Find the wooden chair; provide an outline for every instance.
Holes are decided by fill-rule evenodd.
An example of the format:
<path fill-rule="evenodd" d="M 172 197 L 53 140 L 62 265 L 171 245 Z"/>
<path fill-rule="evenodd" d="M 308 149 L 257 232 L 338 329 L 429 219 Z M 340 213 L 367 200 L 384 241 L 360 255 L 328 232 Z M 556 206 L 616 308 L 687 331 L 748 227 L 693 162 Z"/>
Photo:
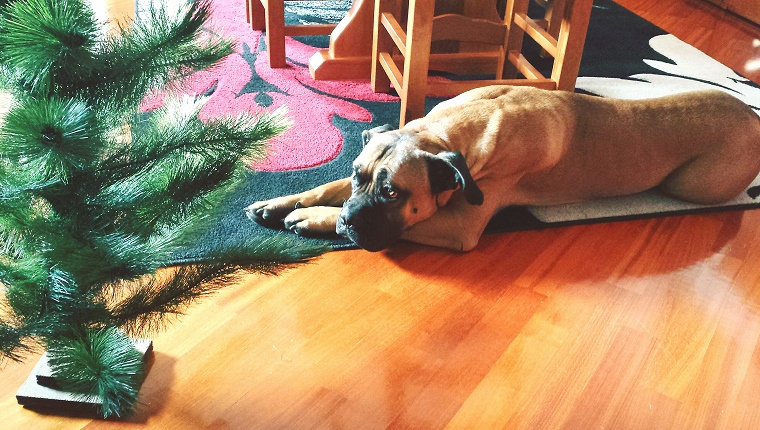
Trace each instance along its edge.
<path fill-rule="evenodd" d="M 507 0 L 503 20 L 499 21 L 469 17 L 459 14 L 434 15 L 436 0 L 409 0 L 405 31 L 401 24 L 403 8 L 398 0 L 376 0 L 373 41 L 373 61 L 370 84 L 375 92 L 388 92 L 392 84 L 401 98 L 400 126 L 413 119 L 424 116 L 425 96 L 452 96 L 477 87 L 496 84 L 511 85 L 529 85 L 547 89 L 574 90 L 593 0 L 555 0 L 551 10 L 553 19 L 560 23 L 556 38 L 550 34 L 551 24 L 528 16 L 529 0 Z M 528 35 L 550 56 L 554 58 L 551 76 L 545 77 L 524 56 L 522 50 L 524 35 Z M 453 40 L 492 48 L 475 51 L 443 54 L 431 53 L 431 43 L 443 40 Z M 457 80 L 428 82 L 429 69 L 468 75 L 482 74 L 486 65 L 494 79 Z"/>
<path fill-rule="evenodd" d="M 545 11 L 543 19 L 538 22 L 544 30 L 546 30 L 553 38 L 558 39 L 561 22 L 564 12 L 565 0 L 534 0 L 532 1 L 542 7 Z M 546 51 L 546 50 L 542 50 L 541 54 L 543 58 L 550 55 Z"/>
<path fill-rule="evenodd" d="M 252 29 L 265 31 L 268 57 L 270 68 L 281 68 L 286 67 L 285 42 L 285 36 L 328 35 L 334 30 L 337 24 L 286 25 L 284 17 L 284 4 L 286 0 L 247 0 L 246 5 L 247 20 L 250 24 Z M 326 0 L 306 0 L 310 1 L 328 1 Z"/>

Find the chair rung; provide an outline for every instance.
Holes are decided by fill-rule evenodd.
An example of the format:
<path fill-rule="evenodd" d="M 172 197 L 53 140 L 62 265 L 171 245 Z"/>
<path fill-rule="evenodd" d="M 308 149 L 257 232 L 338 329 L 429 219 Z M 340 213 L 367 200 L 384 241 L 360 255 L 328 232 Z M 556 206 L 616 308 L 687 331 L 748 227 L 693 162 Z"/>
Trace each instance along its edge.
<path fill-rule="evenodd" d="M 284 27 L 284 34 L 287 36 L 298 36 L 321 35 L 325 35 L 330 34 L 336 28 L 336 24 L 314 24 L 312 25 L 289 25 Z"/>
<path fill-rule="evenodd" d="M 501 22 L 495 22 L 483 19 L 472 18 L 457 14 L 442 14 L 444 15 L 435 16 L 433 20 L 432 41 L 450 40 L 491 45 L 504 45 L 507 27 Z"/>
<path fill-rule="evenodd" d="M 558 43 L 556 39 L 543 29 L 540 24 L 525 14 L 514 14 L 514 23 L 528 34 L 532 38 L 550 55 L 556 58 L 558 51 L 557 47 Z"/>
<path fill-rule="evenodd" d="M 391 83 L 397 92 L 401 93 L 402 89 L 403 75 L 394 61 L 390 53 L 384 52 L 380 52 L 378 55 L 378 60 L 381 65 L 385 71 L 391 82 Z"/>
<path fill-rule="evenodd" d="M 396 19 L 391 13 L 382 13 L 380 19 L 381 23 L 388 33 L 391 38 L 402 53 L 406 53 L 406 41 L 407 37 L 406 33 Z"/>
<path fill-rule="evenodd" d="M 499 52 L 464 52 L 462 53 L 431 53 L 429 61 L 429 70 L 453 73 L 459 75 L 482 75 L 493 74 L 497 66 L 499 59 Z"/>
<path fill-rule="evenodd" d="M 529 79 L 546 79 L 519 51 L 511 51 L 508 56 L 510 63 L 524 76 Z"/>

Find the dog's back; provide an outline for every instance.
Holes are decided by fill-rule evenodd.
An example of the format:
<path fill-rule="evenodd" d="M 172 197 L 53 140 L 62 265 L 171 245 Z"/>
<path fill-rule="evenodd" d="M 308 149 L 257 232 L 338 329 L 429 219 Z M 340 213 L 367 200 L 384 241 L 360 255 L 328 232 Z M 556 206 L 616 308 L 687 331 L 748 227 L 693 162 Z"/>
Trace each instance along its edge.
<path fill-rule="evenodd" d="M 506 204 L 558 204 L 635 193 L 659 186 L 665 191 L 681 199 L 699 203 L 716 203 L 733 198 L 755 178 L 760 167 L 760 119 L 745 103 L 723 92 L 715 90 L 686 93 L 646 100 L 618 100 L 558 91 L 549 91 L 526 87 L 491 86 L 469 92 L 440 104 L 422 121 L 408 123 L 409 128 L 433 131 L 444 136 L 478 136 L 483 142 L 477 144 L 478 157 L 467 157 L 475 178 L 480 171 L 503 171 L 504 176 L 519 176 Z M 480 165 L 483 158 L 500 167 Z"/>

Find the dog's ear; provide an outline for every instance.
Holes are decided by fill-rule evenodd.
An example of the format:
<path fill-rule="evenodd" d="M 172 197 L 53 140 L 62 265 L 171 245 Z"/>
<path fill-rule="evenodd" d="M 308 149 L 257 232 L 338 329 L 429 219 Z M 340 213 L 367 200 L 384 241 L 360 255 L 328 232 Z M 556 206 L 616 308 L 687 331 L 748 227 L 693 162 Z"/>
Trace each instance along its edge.
<path fill-rule="evenodd" d="M 362 133 L 363 146 L 366 146 L 372 137 L 377 134 L 393 130 L 392 125 L 387 124 L 380 126 L 376 127 L 369 130 L 364 130 Z"/>
<path fill-rule="evenodd" d="M 432 193 L 437 194 L 444 191 L 455 189 L 461 187 L 467 202 L 473 205 L 480 205 L 484 202 L 484 197 L 482 192 L 474 181 L 468 168 L 464 156 L 459 152 L 442 152 L 434 156 L 428 157 L 428 174 Z"/>

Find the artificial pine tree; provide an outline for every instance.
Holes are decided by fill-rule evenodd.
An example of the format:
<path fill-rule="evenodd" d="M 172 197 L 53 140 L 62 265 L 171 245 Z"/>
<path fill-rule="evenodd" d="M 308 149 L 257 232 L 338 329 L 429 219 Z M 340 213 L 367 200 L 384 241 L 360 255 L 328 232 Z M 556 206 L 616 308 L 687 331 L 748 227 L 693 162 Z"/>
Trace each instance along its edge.
<path fill-rule="evenodd" d="M 191 71 L 210 67 L 232 52 L 232 43 L 203 30 L 211 12 L 208 0 L 193 1 L 176 18 L 154 11 L 148 19 L 138 19 L 116 32 L 105 32 L 85 0 L 0 0 L 0 87 L 12 96 L 9 109 L 0 123 L 0 273 L 5 309 L 0 312 L 0 357 L 18 361 L 39 345 L 46 348 L 55 379 L 66 390 L 101 397 L 103 416 L 120 416 L 133 410 L 144 364 L 127 337 L 150 333 L 194 301 L 229 283 L 240 271 L 276 272 L 279 267 L 303 261 L 324 250 L 293 243 L 287 236 L 264 240 L 254 238 L 237 248 L 212 250 L 202 258 L 178 261 L 178 255 L 208 227 L 210 210 L 247 176 L 245 163 L 264 154 L 265 141 L 289 126 L 281 112 L 199 121 L 198 116 L 203 100 L 176 99 L 149 115 L 139 115 L 140 101 L 153 89 L 175 86 Z"/>

